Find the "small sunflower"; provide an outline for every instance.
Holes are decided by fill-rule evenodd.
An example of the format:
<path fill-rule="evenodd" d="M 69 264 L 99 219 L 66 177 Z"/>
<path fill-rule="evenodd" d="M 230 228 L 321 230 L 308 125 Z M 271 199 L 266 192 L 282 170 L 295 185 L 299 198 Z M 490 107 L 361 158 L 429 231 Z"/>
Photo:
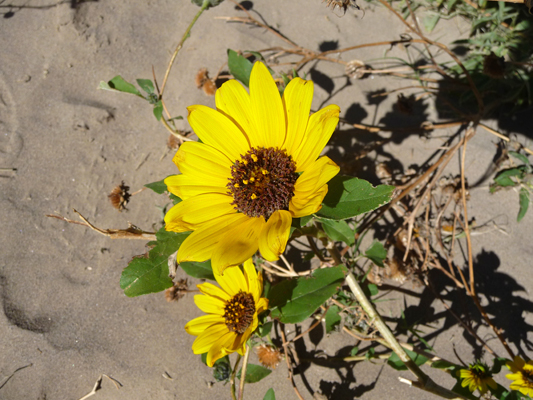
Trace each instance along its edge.
<path fill-rule="evenodd" d="M 533 361 L 531 360 L 526 362 L 519 356 L 515 356 L 514 360 L 507 362 L 506 366 L 510 369 L 512 373 L 506 375 L 507 378 L 513 381 L 510 386 L 511 390 L 516 390 L 525 395 L 532 397 L 533 395 Z"/>
<path fill-rule="evenodd" d="M 284 250 L 289 237 L 292 219 L 309 215 L 318 211 L 328 190 L 327 182 L 338 173 L 339 167 L 327 157 L 318 157 L 337 126 L 340 111 L 338 106 L 330 105 L 309 116 L 313 93 L 313 83 L 296 77 L 287 85 L 282 98 L 272 77 L 265 65 L 258 61 L 253 67 L 250 78 L 250 94 L 235 80 L 227 81 L 216 93 L 216 110 L 200 105 L 189 106 L 188 122 L 202 142 L 185 142 L 173 158 L 181 173 L 164 179 L 169 191 L 183 200 L 169 210 L 165 216 L 166 230 L 178 232 L 194 231 L 179 248 L 177 262 L 211 260 L 213 268 L 222 272 L 226 267 L 241 264 L 259 249 L 263 257 L 270 261 L 277 260 Z"/>
<path fill-rule="evenodd" d="M 244 274 L 238 266 L 226 270 L 224 275 L 220 275 L 217 270 L 213 271 L 220 288 L 210 283 L 205 283 L 197 285 L 202 294 L 194 297 L 195 303 L 202 311 L 208 314 L 197 318 L 187 323 L 185 329 L 189 334 L 197 336 L 192 346 L 194 354 L 202 354 L 207 352 L 207 365 L 212 367 L 215 361 L 235 351 L 244 356 L 246 342 L 258 326 L 258 314 L 262 312 L 268 308 L 268 299 L 261 297 L 263 286 L 262 275 L 256 271 L 250 258 L 243 264 Z"/>
<path fill-rule="evenodd" d="M 461 385 L 463 387 L 467 387 L 473 393 L 477 389 L 480 393 L 482 395 L 486 393 L 489 387 L 493 389 L 497 389 L 497 385 L 492 376 L 493 375 L 489 372 L 489 368 L 484 364 L 480 362 L 470 364 L 468 369 L 463 369 L 459 370 L 459 375 L 462 380 Z"/>

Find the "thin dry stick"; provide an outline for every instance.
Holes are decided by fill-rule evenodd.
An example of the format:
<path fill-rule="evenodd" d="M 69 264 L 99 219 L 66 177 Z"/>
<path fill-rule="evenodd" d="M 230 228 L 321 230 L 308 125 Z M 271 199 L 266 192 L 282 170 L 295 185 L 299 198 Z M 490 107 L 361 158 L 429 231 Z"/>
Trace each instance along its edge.
<path fill-rule="evenodd" d="M 482 123 L 479 123 L 479 127 L 480 126 L 492 134 L 503 140 L 507 142 L 510 142 L 510 138 L 498 132 L 493 129 Z M 533 151 L 527 148 L 523 147 L 522 147 L 524 151 L 531 155 L 533 155 Z"/>
<path fill-rule="evenodd" d="M 5 379 L 0 386 L 0 389 L 2 389 L 7 383 L 17 372 L 26 368 L 29 367 L 33 366 L 33 364 L 31 362 L 30 364 L 17 368 L 11 375 L 6 378 Z"/>
<path fill-rule="evenodd" d="M 166 71 L 163 81 L 160 94 L 160 99 L 162 98 L 169 74 L 172 67 L 176 58 L 184 43 L 187 39 L 193 26 L 201 15 L 210 5 L 209 1 L 205 0 L 204 1 L 200 9 L 191 22 L 185 32 L 175 50 L 172 56 Z"/>
<path fill-rule="evenodd" d="M 245 356 L 244 354 L 243 365 L 241 371 L 241 375 L 239 389 L 239 400 L 243 400 L 246 374 L 247 367 L 250 354 L 250 346 L 246 344 Z"/>
<path fill-rule="evenodd" d="M 287 342 L 285 335 L 284 329 L 284 325 L 280 323 L 280 332 L 284 349 L 285 351 L 285 358 L 287 365 L 288 370 L 289 372 L 289 376 L 288 378 L 291 382 L 293 388 L 299 400 L 304 400 L 297 387 L 295 382 L 294 381 L 293 373 L 292 364 L 290 360 L 290 347 L 286 346 Z"/>
<path fill-rule="evenodd" d="M 492 329 L 512 359 L 514 359 L 514 353 L 508 345 L 506 340 L 501 333 L 501 332 L 492 322 L 486 313 L 486 312 L 480 303 L 475 288 L 474 270 L 471 238 L 468 219 L 466 197 L 465 170 L 466 146 L 468 141 L 465 141 L 462 154 L 461 163 L 461 178 L 462 198 L 464 218 L 464 231 L 466 236 L 468 257 L 468 262 L 470 278 L 470 294 L 476 306 L 487 323 Z"/>
<path fill-rule="evenodd" d="M 102 229 L 95 226 L 88 222 L 86 218 L 74 209 L 73 210 L 80 218 L 83 222 L 71 220 L 60 215 L 50 214 L 46 214 L 47 217 L 59 219 L 64 221 L 68 223 L 80 225 L 88 227 L 97 232 L 112 239 L 129 239 L 152 240 L 157 240 L 156 236 L 154 232 L 147 232 L 142 230 L 131 224 L 130 223 L 128 229 Z"/>
<path fill-rule="evenodd" d="M 308 333 L 317 327 L 322 321 L 330 307 L 331 306 L 328 306 L 318 320 L 305 331 L 296 336 L 289 341 L 288 340 L 287 345 L 301 338 Z"/>
<path fill-rule="evenodd" d="M 113 378 L 105 374 L 102 374 L 97 380 L 91 392 L 79 399 L 80 400 L 84 400 L 94 395 L 101 387 L 101 385 L 103 377 L 105 377 L 112 381 L 117 389 L 119 389 L 122 385 L 120 382 Z"/>

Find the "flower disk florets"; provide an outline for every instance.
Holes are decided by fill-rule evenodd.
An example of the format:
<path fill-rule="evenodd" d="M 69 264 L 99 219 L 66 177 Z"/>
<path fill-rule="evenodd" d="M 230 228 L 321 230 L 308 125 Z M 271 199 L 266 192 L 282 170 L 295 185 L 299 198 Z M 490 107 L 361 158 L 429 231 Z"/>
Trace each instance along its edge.
<path fill-rule="evenodd" d="M 240 334 L 244 333 L 253 321 L 253 317 L 256 309 L 254 299 L 251 294 L 240 291 L 227 302 L 224 308 L 224 313 L 223 317 L 225 320 L 226 325 L 230 331 Z"/>
<path fill-rule="evenodd" d="M 239 211 L 250 217 L 258 217 L 262 216 L 267 220 L 276 210 L 288 210 L 290 201 L 294 194 L 294 186 L 298 178 L 296 171 L 296 165 L 292 158 L 285 150 L 271 147 L 267 148 L 251 148 L 245 155 L 241 155 L 241 160 L 235 162 L 231 169 L 231 177 L 227 186 L 234 200 L 231 204 Z"/>

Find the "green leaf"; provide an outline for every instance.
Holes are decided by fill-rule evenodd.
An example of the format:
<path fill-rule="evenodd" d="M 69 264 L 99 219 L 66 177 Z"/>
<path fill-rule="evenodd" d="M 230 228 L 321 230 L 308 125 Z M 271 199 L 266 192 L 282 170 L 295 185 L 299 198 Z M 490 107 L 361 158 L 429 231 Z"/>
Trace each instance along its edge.
<path fill-rule="evenodd" d="M 272 287 L 268 295 L 272 318 L 277 318 L 284 323 L 298 323 L 303 321 L 316 311 L 315 310 L 336 292 L 338 287 L 344 282 L 346 268 L 341 265 L 335 267 L 315 270 L 310 277 L 302 277 L 290 280 L 286 280 Z"/>
<path fill-rule="evenodd" d="M 169 197 L 172 201 L 174 205 L 175 205 L 181 202 L 182 200 L 182 199 L 175 195 L 171 193 L 170 192 Z"/>
<path fill-rule="evenodd" d="M 386 185 L 381 185 L 374 187 L 368 182 L 361 179 L 345 176 L 337 176 L 328 182 L 328 192 L 324 199 L 322 208 L 316 215 L 329 219 L 340 220 L 350 218 L 375 209 L 389 202 L 395 188 L 394 186 Z"/>
<path fill-rule="evenodd" d="M 458 367 L 456 365 L 451 363 L 447 361 L 441 360 L 436 360 L 438 361 L 434 361 L 431 365 L 432 368 L 434 368 L 446 370 Z"/>
<path fill-rule="evenodd" d="M 207 5 L 205 8 L 206 9 L 211 8 L 209 7 L 214 7 L 220 4 L 220 3 L 225 0 L 207 0 Z M 192 3 L 200 7 L 204 7 L 204 3 L 206 0 L 191 0 L 191 4 Z"/>
<path fill-rule="evenodd" d="M 186 274 L 192 277 L 200 279 L 204 279 L 215 280 L 215 278 L 212 269 L 211 262 L 212 261 L 208 260 L 204 262 L 183 262 L 178 265 L 183 269 Z"/>
<path fill-rule="evenodd" d="M 423 20 L 423 24 L 427 32 L 431 33 L 440 19 L 440 15 L 436 13 L 434 14 L 430 14 L 424 17 Z"/>
<path fill-rule="evenodd" d="M 144 98 L 138 90 L 134 85 L 126 81 L 119 75 L 118 75 L 106 83 L 101 82 L 99 87 L 100 89 L 113 90 L 128 93 Z"/>
<path fill-rule="evenodd" d="M 335 330 L 335 327 L 340 324 L 342 318 L 339 314 L 341 310 L 341 308 L 335 305 L 334 305 L 330 307 L 326 313 L 325 318 L 326 333 L 329 333 Z"/>
<path fill-rule="evenodd" d="M 367 285 L 368 290 L 370 294 L 370 296 L 374 296 L 378 294 L 379 293 L 379 289 L 378 289 L 377 285 L 371 283 Z"/>
<path fill-rule="evenodd" d="M 154 86 L 151 80 L 147 79 L 136 79 L 137 83 L 146 93 L 150 94 L 154 92 Z"/>
<path fill-rule="evenodd" d="M 269 321 L 269 322 L 263 324 L 258 327 L 258 333 L 260 337 L 264 337 L 268 335 L 271 331 L 273 325 L 273 321 Z"/>
<path fill-rule="evenodd" d="M 529 206 L 530 198 L 530 194 L 528 190 L 526 188 L 522 187 L 520 190 L 519 197 L 519 203 L 520 207 L 517 219 L 517 222 L 520 222 L 523 218 L 527 212 Z"/>
<path fill-rule="evenodd" d="M 338 221 L 328 219 L 320 218 L 320 221 L 325 232 L 329 238 L 335 241 L 340 241 L 345 243 L 351 246 L 355 243 L 355 235 L 354 230 L 350 228 L 348 224 L 344 220 Z"/>
<path fill-rule="evenodd" d="M 173 286 L 172 280 L 169 276 L 168 261 L 168 257 L 173 253 L 178 250 L 181 244 L 190 233 L 183 233 L 167 232 L 163 228 L 156 233 L 157 241 L 149 242 L 148 245 L 156 245 L 153 249 L 149 251 L 148 257 L 134 258 L 123 271 L 120 280 L 120 286 L 128 297 L 133 297 L 145 294 L 159 292 Z"/>
<path fill-rule="evenodd" d="M 527 165 L 531 164 L 530 163 L 528 157 L 524 155 L 513 151 L 509 151 L 508 154 L 519 160 L 523 163 Z"/>
<path fill-rule="evenodd" d="M 272 372 L 271 370 L 262 366 L 253 364 L 248 364 L 245 379 L 245 383 L 254 383 L 258 382 L 267 376 Z M 241 376 L 242 368 L 240 369 L 236 377 L 240 380 Z"/>
<path fill-rule="evenodd" d="M 276 400 L 275 393 L 273 389 L 271 387 L 266 393 L 263 399 L 264 400 Z"/>
<path fill-rule="evenodd" d="M 380 267 L 384 267 L 383 261 L 387 258 L 387 251 L 384 247 L 383 244 L 375 240 L 370 247 L 365 251 L 365 256 L 372 261 L 372 262 Z"/>
<path fill-rule="evenodd" d="M 389 358 L 387 362 L 390 366 L 399 371 L 403 370 L 407 370 L 407 368 L 403 362 L 396 353 L 393 352 Z M 407 349 L 404 349 L 408 355 L 415 363 L 415 364 L 419 366 L 425 363 L 429 359 L 427 358 Z"/>
<path fill-rule="evenodd" d="M 300 226 L 303 227 L 307 225 L 313 218 L 313 215 L 309 215 L 300 218 Z"/>
<path fill-rule="evenodd" d="M 158 121 L 161 121 L 163 110 L 163 108 L 162 101 L 160 100 L 154 105 L 153 112 L 154 115 Z"/>
<path fill-rule="evenodd" d="M 159 181 L 146 184 L 144 186 L 152 190 L 158 194 L 162 194 L 166 192 L 167 191 L 167 187 L 164 181 L 166 178 L 164 179 Z"/>
<path fill-rule="evenodd" d="M 234 51 L 235 50 L 228 49 L 228 67 L 232 75 L 246 86 L 249 87 L 249 80 L 253 65 L 248 59 Z"/>

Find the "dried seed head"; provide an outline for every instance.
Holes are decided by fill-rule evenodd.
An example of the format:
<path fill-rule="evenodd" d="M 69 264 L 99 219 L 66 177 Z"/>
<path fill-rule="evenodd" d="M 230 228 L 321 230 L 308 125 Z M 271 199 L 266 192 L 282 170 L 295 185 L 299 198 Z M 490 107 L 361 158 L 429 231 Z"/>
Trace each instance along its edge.
<path fill-rule="evenodd" d="M 500 57 L 496 56 L 492 51 L 491 54 L 485 57 L 483 65 L 483 73 L 488 76 L 495 79 L 500 79 L 504 78 L 505 72 L 505 64 L 504 57 Z"/>
<path fill-rule="evenodd" d="M 167 146 L 169 149 L 176 150 L 180 148 L 181 142 L 175 135 L 171 134 L 169 134 L 169 136 L 167 140 Z"/>
<path fill-rule="evenodd" d="M 258 358 L 262 365 L 268 368 L 275 369 L 280 362 L 282 357 L 280 350 L 270 345 L 262 344 L 256 348 L 256 352 L 258 356 Z"/>
<path fill-rule="evenodd" d="M 359 10 L 360 9 L 357 5 L 355 0 L 323 0 L 323 2 L 327 2 L 326 7 L 331 7 L 333 11 L 337 6 L 339 9 L 343 9 L 344 13 L 346 13 L 348 7 L 350 6 Z"/>
<path fill-rule="evenodd" d="M 202 88 L 202 87 L 209 78 L 208 77 L 208 72 L 207 68 L 201 68 L 197 73 L 195 77 L 195 83 L 197 87 L 198 88 Z"/>
<path fill-rule="evenodd" d="M 128 192 L 130 188 L 124 184 L 123 180 L 120 185 L 115 187 L 112 191 L 108 196 L 113 207 L 120 211 L 124 210 L 131 196 Z"/>
<path fill-rule="evenodd" d="M 209 96 L 214 96 L 217 89 L 216 84 L 210 79 L 208 79 L 204 84 L 202 88 L 205 94 Z"/>
<path fill-rule="evenodd" d="M 184 297 L 187 292 L 188 288 L 188 284 L 187 279 L 180 279 L 179 281 L 174 283 L 173 287 L 170 288 L 165 290 L 165 297 L 167 301 L 167 302 L 176 301 L 177 301 L 183 297 Z"/>
<path fill-rule="evenodd" d="M 362 61 L 358 60 L 352 60 L 350 61 L 349 61 L 345 68 L 345 74 L 349 77 L 353 79 L 361 79 L 365 76 L 367 67 Z"/>

